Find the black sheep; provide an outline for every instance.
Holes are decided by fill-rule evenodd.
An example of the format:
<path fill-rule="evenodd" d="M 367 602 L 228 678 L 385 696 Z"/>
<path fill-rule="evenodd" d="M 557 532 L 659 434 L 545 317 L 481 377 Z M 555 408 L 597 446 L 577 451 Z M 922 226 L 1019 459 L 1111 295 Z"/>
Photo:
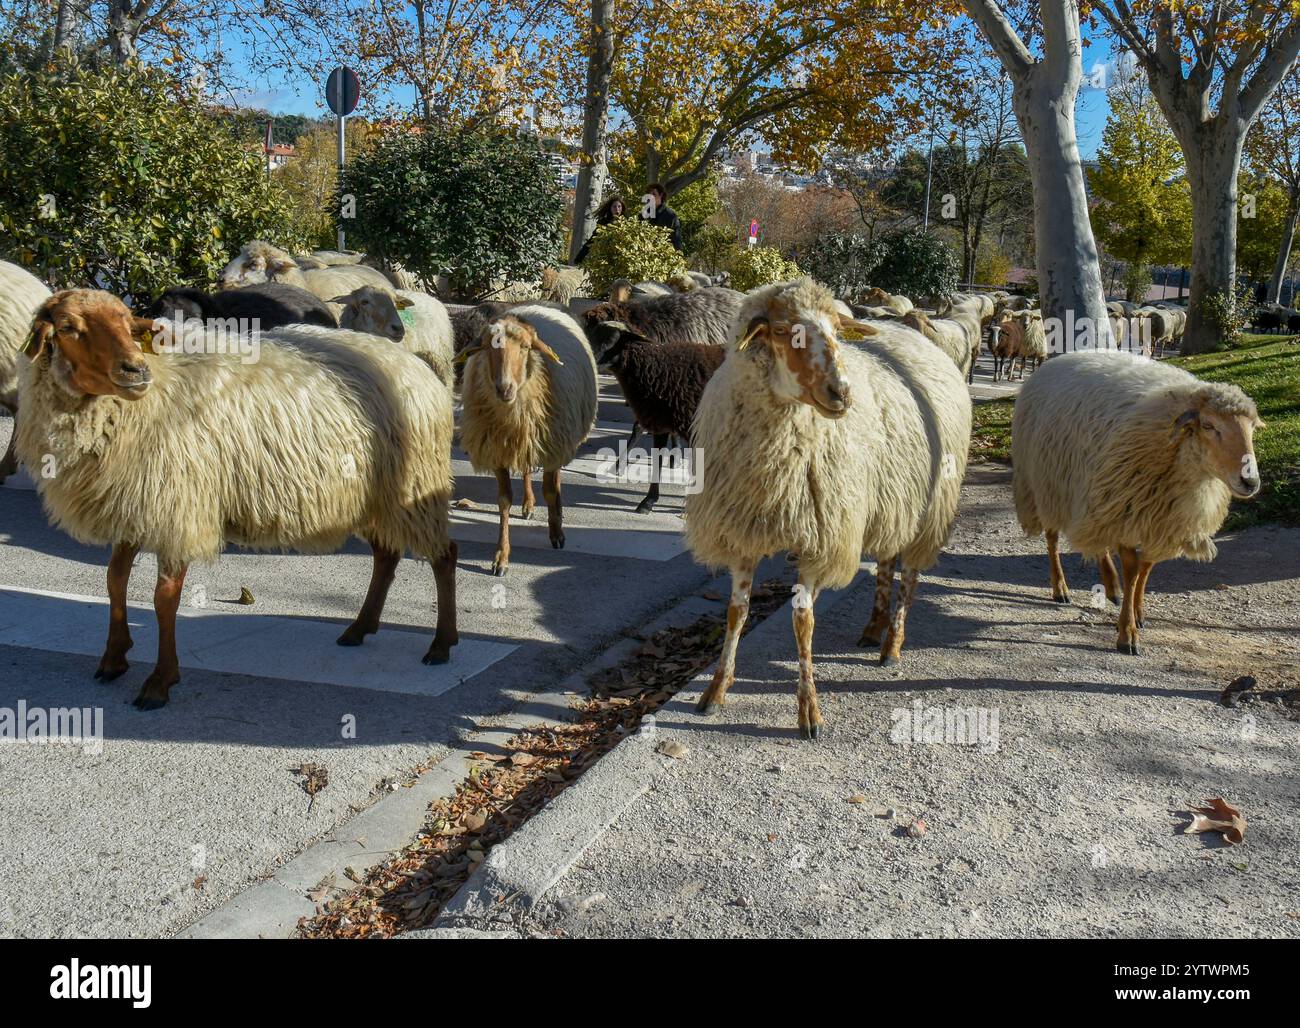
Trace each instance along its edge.
<path fill-rule="evenodd" d="M 197 289 L 178 287 L 166 290 L 147 311 L 147 316 L 158 318 L 172 318 L 178 311 L 182 318 L 255 319 L 259 330 L 268 330 L 291 324 L 308 324 L 337 328 L 338 322 L 326 302 L 303 288 L 277 282 L 266 282 L 209 294 Z"/>
<path fill-rule="evenodd" d="M 724 347 L 690 342 L 655 343 L 620 321 L 603 322 L 598 345 L 593 349 L 598 365 L 615 376 L 638 424 L 653 436 L 656 464 L 660 466 L 671 435 L 689 441 L 697 407 L 707 382 L 724 360 L 726 353 Z M 656 466 L 647 494 L 636 508 L 638 513 L 650 512 L 659 498 L 660 467 Z"/>

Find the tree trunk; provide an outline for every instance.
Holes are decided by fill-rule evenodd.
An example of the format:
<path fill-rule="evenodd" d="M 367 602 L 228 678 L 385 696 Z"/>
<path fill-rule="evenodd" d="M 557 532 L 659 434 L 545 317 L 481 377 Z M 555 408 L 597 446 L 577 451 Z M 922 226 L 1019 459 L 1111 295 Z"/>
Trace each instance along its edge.
<path fill-rule="evenodd" d="M 1068 69 L 1053 68 L 1047 61 L 1036 63 L 1022 80 L 1015 81 L 1013 101 L 1027 153 L 1034 198 L 1036 260 L 1040 302 L 1048 331 L 1049 351 L 1058 352 L 1113 346 L 1076 136 L 1074 110 L 1082 69 L 1076 52 Z"/>
<path fill-rule="evenodd" d="M 80 13 L 72 0 L 59 0 L 57 11 L 54 46 L 56 52 L 60 49 L 65 49 L 71 52 L 75 50 L 79 31 Z"/>
<path fill-rule="evenodd" d="M 136 35 L 139 30 L 139 21 L 132 16 L 133 0 L 110 0 L 108 11 L 108 41 L 113 60 L 118 64 L 125 64 L 137 57 Z"/>
<path fill-rule="evenodd" d="M 608 176 L 607 163 L 607 130 L 610 84 L 614 54 L 612 23 L 613 0 L 591 0 L 591 52 L 589 56 L 583 123 L 581 164 L 577 178 L 569 260 L 575 261 L 579 251 L 595 229 L 597 211 L 601 205 Z"/>
<path fill-rule="evenodd" d="M 1281 288 L 1289 264 L 1297 226 L 1297 222 L 1300 218 L 1300 194 L 1293 193 L 1290 198 L 1288 214 L 1278 256 L 1268 290 L 1267 297 L 1270 302 L 1276 303 L 1280 302 Z"/>
<path fill-rule="evenodd" d="M 1189 354 L 1208 352 L 1220 345 L 1224 328 L 1205 305 L 1216 296 L 1235 297 L 1237 230 L 1237 184 L 1241 158 L 1242 137 L 1231 123 L 1220 122 L 1200 125 L 1195 145 L 1183 144 L 1187 175 L 1193 203 L 1192 275 L 1190 284 L 1188 321 L 1182 339 L 1182 353 Z"/>

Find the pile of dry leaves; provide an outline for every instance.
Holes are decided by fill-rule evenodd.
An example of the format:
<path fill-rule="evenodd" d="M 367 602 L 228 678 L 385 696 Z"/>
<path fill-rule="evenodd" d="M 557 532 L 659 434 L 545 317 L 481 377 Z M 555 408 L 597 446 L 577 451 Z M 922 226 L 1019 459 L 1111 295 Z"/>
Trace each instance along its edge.
<path fill-rule="evenodd" d="M 576 710 L 573 723 L 529 728 L 510 739 L 501 753 L 476 752 L 468 774 L 453 796 L 431 803 L 424 830 L 406 850 L 363 875 L 347 869 L 355 887 L 318 907 L 317 916 L 299 921 L 300 936 L 311 938 L 384 938 L 428 924 L 491 850 L 578 778 L 582 773 L 717 658 L 726 614 L 710 614 L 683 628 L 662 630 L 644 643 L 629 661 L 591 675 L 592 698 Z M 786 601 L 789 584 L 774 580 L 753 588 L 747 631 Z M 327 888 L 310 898 L 324 901 Z"/>

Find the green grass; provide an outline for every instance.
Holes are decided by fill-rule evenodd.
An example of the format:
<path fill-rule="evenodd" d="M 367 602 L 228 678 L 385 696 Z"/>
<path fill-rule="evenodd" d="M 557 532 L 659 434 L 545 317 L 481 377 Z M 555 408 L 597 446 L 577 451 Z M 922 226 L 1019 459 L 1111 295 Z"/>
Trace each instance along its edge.
<path fill-rule="evenodd" d="M 1171 359 L 1175 363 L 1203 379 L 1234 383 L 1254 399 L 1266 426 L 1254 439 L 1263 485 L 1260 495 L 1250 502 L 1233 504 L 1226 527 L 1234 529 L 1267 522 L 1300 524 L 1300 339 L 1270 335 L 1245 335 L 1233 350 Z"/>
<path fill-rule="evenodd" d="M 973 428 L 970 461 L 993 461 L 1010 463 L 1011 424 L 1014 405 L 1012 398 L 975 403 L 973 410 Z"/>
<path fill-rule="evenodd" d="M 1185 368 L 1202 379 L 1235 383 L 1254 399 L 1267 426 L 1256 435 L 1255 446 L 1263 483 L 1261 494 L 1250 502 L 1234 502 L 1225 528 L 1236 529 L 1269 522 L 1300 524 L 1300 338 L 1271 335 L 1243 335 L 1238 345 L 1231 350 L 1173 359 L 1169 362 Z M 1009 463 L 1013 399 L 976 403 L 970 459 Z"/>

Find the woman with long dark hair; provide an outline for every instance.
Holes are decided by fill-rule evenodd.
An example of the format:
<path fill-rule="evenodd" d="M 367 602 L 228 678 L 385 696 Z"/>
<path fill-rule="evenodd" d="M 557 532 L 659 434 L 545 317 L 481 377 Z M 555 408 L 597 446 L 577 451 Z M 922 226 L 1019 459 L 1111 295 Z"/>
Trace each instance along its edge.
<path fill-rule="evenodd" d="M 596 226 L 577 254 L 576 259 L 576 264 L 582 264 L 586 257 L 592 242 L 603 227 L 613 222 L 624 215 L 626 211 L 624 200 L 617 194 L 604 201 L 598 209 L 596 215 Z"/>

